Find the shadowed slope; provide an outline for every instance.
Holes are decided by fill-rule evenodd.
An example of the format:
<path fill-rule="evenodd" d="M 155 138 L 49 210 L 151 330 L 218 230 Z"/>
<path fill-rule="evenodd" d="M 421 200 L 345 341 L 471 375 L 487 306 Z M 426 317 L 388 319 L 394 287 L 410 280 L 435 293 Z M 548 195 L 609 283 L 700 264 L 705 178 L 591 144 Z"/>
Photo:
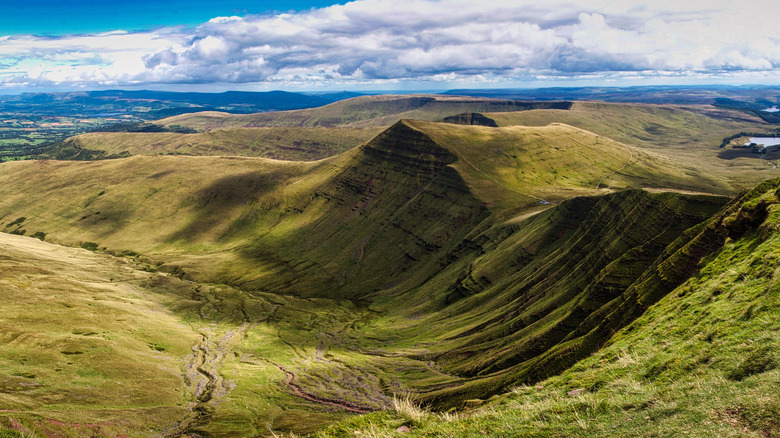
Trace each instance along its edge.
<path fill-rule="evenodd" d="M 426 397 L 435 398 L 437 404 L 452 406 L 468 398 L 484 398 L 509 385 L 524 381 L 534 381 L 561 371 L 595 350 L 615 331 L 642 313 L 640 309 L 660 298 L 657 292 L 647 292 L 644 277 L 662 260 L 670 257 L 663 252 L 687 229 L 706 219 L 722 206 L 726 198 L 672 194 L 653 195 L 635 189 L 601 197 L 576 198 L 516 224 L 496 227 L 462 243 L 457 252 L 451 254 L 451 263 L 437 276 L 404 298 L 404 302 L 420 303 L 414 307 L 395 310 L 421 320 L 400 331 L 412 339 L 424 332 L 423 338 L 437 341 L 418 358 L 436 360 L 444 371 L 461 376 L 474 378 L 473 382 L 429 393 Z M 612 313 L 619 301 L 628 307 L 618 312 L 621 318 L 604 321 L 598 316 Z M 592 323 L 600 324 L 597 334 L 581 337 L 593 328 Z M 645 292 L 632 292 L 638 287 Z"/>
<path fill-rule="evenodd" d="M 329 160 L 309 163 L 199 157 L 135 157 L 121 160 L 75 163 L 38 161 L 4 164 L 0 221 L 7 225 L 22 215 L 27 218 L 21 225 L 5 231 L 43 232 L 58 242 L 91 241 L 115 251 L 131 249 L 180 267 L 197 278 L 302 295 L 339 296 L 365 295 L 394 281 L 412 264 L 425 264 L 447 252 L 449 246 L 486 217 L 487 212 L 456 171 L 447 165 L 457 158 L 418 131 L 401 122 L 364 146 Z"/>
<path fill-rule="evenodd" d="M 506 217 L 539 206 L 539 201 L 564 199 L 579 194 L 598 194 L 600 184 L 671 186 L 717 191 L 707 178 L 686 176 L 684 171 L 612 141 L 569 126 L 491 128 L 403 120 L 363 146 L 327 160 L 310 163 L 202 157 L 135 157 L 121 160 L 75 163 L 46 161 L 2 164 L 0 220 L 6 224 L 21 216 L 28 218 L 21 228 L 31 234 L 39 230 L 59 242 L 94 242 L 115 251 L 130 249 L 144 253 L 176 270 L 180 268 L 196 278 L 307 296 L 362 296 L 411 280 L 414 285 L 435 273 L 433 266 L 489 214 L 486 206 Z"/>

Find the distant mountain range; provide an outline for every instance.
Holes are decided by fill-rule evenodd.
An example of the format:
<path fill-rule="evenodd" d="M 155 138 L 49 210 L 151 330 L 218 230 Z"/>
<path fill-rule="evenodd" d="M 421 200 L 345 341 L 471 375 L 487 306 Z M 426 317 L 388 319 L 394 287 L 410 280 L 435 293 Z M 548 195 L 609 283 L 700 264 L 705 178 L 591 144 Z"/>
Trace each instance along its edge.
<path fill-rule="evenodd" d="M 554 87 L 531 89 L 457 89 L 445 91 L 441 94 L 523 100 L 596 100 L 612 102 L 656 103 L 661 104 L 715 104 L 719 98 L 754 102 L 758 100 L 768 103 L 776 103 L 780 97 L 780 87 L 772 86 L 733 86 L 717 85 L 695 86 L 670 86 L 604 87 Z"/>
<path fill-rule="evenodd" d="M 0 96 L 0 113 L 26 113 L 32 111 L 38 115 L 78 114 L 86 117 L 116 112 L 138 116 L 147 120 L 191 112 L 214 110 L 235 113 L 251 113 L 309 108 L 321 106 L 343 99 L 360 96 L 360 93 L 342 92 L 314 94 L 295 93 L 282 91 L 254 92 L 233 91 L 218 93 L 177 92 L 141 90 L 136 91 L 118 90 L 96 91 L 41 93 L 26 93 L 10 96 Z"/>

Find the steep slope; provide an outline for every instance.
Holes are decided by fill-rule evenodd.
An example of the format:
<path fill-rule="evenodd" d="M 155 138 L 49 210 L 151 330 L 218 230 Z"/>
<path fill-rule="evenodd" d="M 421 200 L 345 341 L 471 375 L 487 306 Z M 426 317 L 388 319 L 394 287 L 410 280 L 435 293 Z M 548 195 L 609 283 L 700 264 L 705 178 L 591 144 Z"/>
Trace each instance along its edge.
<path fill-rule="evenodd" d="M 165 126 L 176 125 L 202 130 L 230 127 L 269 127 L 292 126 L 308 127 L 361 126 L 388 126 L 402 119 L 439 120 L 447 116 L 468 112 L 492 112 L 519 111 L 538 108 L 568 109 L 570 102 L 525 102 L 509 100 L 433 95 L 382 95 L 380 96 L 362 96 L 338 102 L 318 108 L 294 111 L 263 113 L 248 115 L 233 115 L 224 113 L 208 112 L 184 115 L 163 119 L 157 122 Z"/>
<path fill-rule="evenodd" d="M 481 113 L 464 113 L 446 117 L 440 120 L 445 123 L 450 123 L 464 125 L 474 125 L 494 127 L 498 127 L 498 124 L 492 119 Z"/>
<path fill-rule="evenodd" d="M 416 358 L 435 361 L 443 372 L 469 379 L 446 388 L 430 388 L 420 391 L 429 402 L 441 406 L 456 406 L 469 398 L 486 398 L 509 385 L 536 380 L 559 372 L 596 350 L 616 330 L 628 323 L 671 289 L 648 280 L 659 263 L 663 263 L 679 245 L 678 238 L 685 230 L 698 224 L 720 209 L 727 198 L 673 194 L 655 194 L 634 190 L 601 197 L 576 198 L 523 221 L 493 228 L 462 243 L 442 272 L 420 287 L 404 295 L 403 302 L 419 304 L 394 309 L 395 301 L 388 302 L 385 309 L 391 314 L 405 314 L 408 319 L 397 319 L 393 330 L 411 342 L 428 342 L 430 346 L 415 352 Z M 675 266 L 687 273 L 686 262 Z M 670 275 L 668 282 L 683 281 Z"/>
<path fill-rule="evenodd" d="M 488 403 L 485 409 L 461 416 L 438 417 L 433 415 L 397 416 L 385 413 L 356 418 L 325 431 L 317 436 L 351 436 L 371 430 L 375 436 L 385 436 L 402 424 L 413 425 L 411 436 L 473 436 L 496 435 L 527 436 L 675 436 L 772 437 L 780 435 L 780 404 L 775 390 L 780 382 L 780 350 L 780 292 L 777 287 L 780 270 L 780 180 L 772 180 L 732 202 L 704 225 L 691 230 L 673 246 L 681 250 L 656 266 L 646 281 L 672 290 L 629 325 L 615 334 L 598 353 L 586 358 L 558 376 L 537 382 L 532 386 L 520 386 Z M 607 319 L 622 316 L 620 310 L 611 315 L 598 315 Z"/>
<path fill-rule="evenodd" d="M 600 193 L 600 186 L 666 186 L 719 192 L 724 190 L 707 178 L 634 151 L 623 145 L 568 126 L 491 128 L 403 120 L 362 146 L 322 162 L 301 162 L 205 157 L 133 157 L 128 159 L 77 163 L 48 161 L 4 163 L 0 183 L 0 221 L 4 226 L 21 216 L 27 218 L 19 230 L 48 233 L 49 238 L 63 243 L 94 242 L 113 251 L 134 250 L 202 279 L 309 296 L 364 295 L 408 276 L 420 275 L 417 282 L 435 273 L 427 268 L 401 275 L 410 266 L 421 267 L 443 257 L 460 238 L 494 211 L 506 218 L 548 202 L 582 194 Z M 391 269 L 378 275 L 375 268 L 383 258 Z"/>
<path fill-rule="evenodd" d="M 43 232 L 58 242 L 94 242 L 113 251 L 133 250 L 180 268 L 198 278 L 309 296 L 364 295 L 391 281 L 395 282 L 409 265 L 422 266 L 446 253 L 458 238 L 484 219 L 489 213 L 455 170 L 447 165 L 457 158 L 423 134 L 401 122 L 366 145 L 329 160 L 311 163 L 201 157 L 143 157 L 82 163 L 49 161 L 4 163 L 1 178 L 5 184 L 0 216 L 6 231 Z M 18 226 L 9 224 L 23 215 L 27 219 Z M 388 269 L 376 271 L 383 262 Z"/>

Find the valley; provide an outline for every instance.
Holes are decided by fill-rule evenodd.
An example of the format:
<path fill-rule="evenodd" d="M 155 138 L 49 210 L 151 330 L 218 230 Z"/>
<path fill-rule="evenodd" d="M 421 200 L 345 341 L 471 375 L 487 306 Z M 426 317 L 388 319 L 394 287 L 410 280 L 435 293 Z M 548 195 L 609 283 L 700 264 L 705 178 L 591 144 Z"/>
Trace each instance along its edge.
<path fill-rule="evenodd" d="M 655 436 L 691 429 L 695 436 L 776 436 L 777 400 L 763 388 L 777 385 L 777 307 L 778 171 L 772 155 L 724 157 L 720 142 L 731 134 L 778 129 L 762 118 L 732 109 L 702 105 L 509 100 L 430 95 L 355 97 L 315 108 L 253 114 L 191 113 L 153 121 L 154 126 L 187 128 L 195 132 L 97 132 L 70 137 L 43 152 L 39 159 L 0 163 L 0 256 L 5 346 L 0 352 L 0 436 L 193 436 L 275 436 L 283 434 L 394 436 L 396 428 L 407 425 L 409 436 L 477 436 L 511 431 L 514 436 L 627 436 L 635 430 Z M 398 408 L 406 398 L 412 410 Z"/>

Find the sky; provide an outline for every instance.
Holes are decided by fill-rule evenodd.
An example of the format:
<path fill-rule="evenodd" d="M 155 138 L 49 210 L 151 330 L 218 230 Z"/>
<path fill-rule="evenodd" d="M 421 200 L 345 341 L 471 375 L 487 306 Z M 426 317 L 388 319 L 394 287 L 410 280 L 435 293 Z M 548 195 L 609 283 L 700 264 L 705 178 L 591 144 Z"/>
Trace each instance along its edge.
<path fill-rule="evenodd" d="M 652 0 L 641 2 L 616 2 L 612 0 L 362 0 L 347 2 L 288 0 L 123 0 L 0 0 L 0 92 L 107 89 L 161 89 L 179 91 L 272 90 L 439 90 L 455 88 L 524 88 L 556 86 L 743 84 L 780 84 L 780 2 L 765 0 Z"/>

